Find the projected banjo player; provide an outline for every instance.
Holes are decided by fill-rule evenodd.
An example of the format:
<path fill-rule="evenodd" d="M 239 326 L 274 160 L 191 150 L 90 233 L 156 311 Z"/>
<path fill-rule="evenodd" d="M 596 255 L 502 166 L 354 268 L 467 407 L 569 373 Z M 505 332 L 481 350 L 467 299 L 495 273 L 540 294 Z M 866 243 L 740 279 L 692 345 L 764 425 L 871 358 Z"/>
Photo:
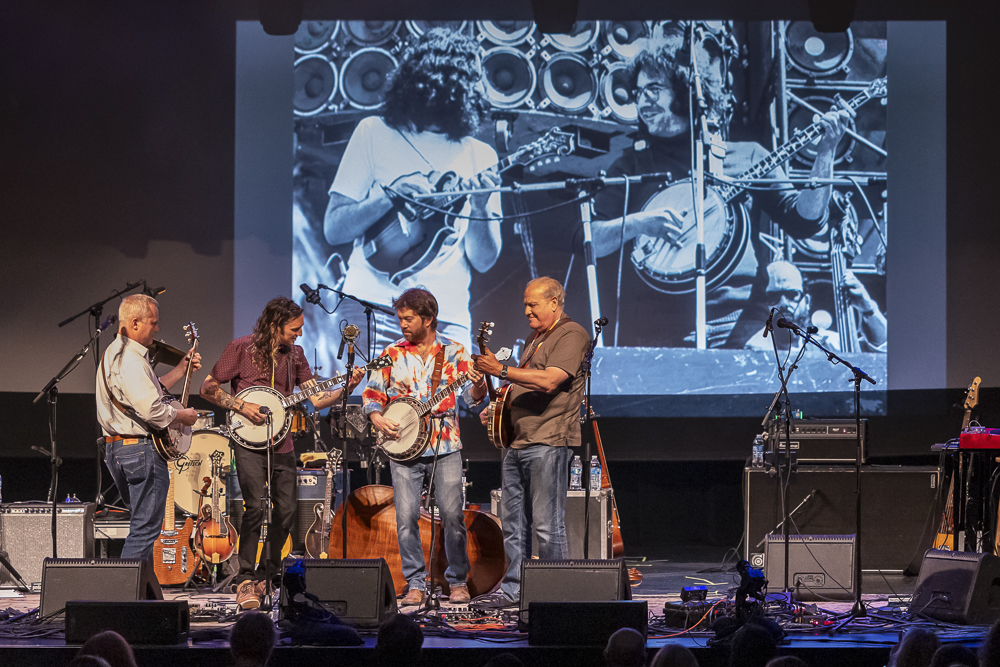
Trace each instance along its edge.
<path fill-rule="evenodd" d="M 430 409 L 429 432 L 422 452 L 414 450 L 402 456 L 394 456 L 383 442 L 383 448 L 390 457 L 396 511 L 397 531 L 403 574 L 409 588 L 402 601 L 402 605 L 419 605 L 425 601 L 427 568 L 423 554 L 418 520 L 424 481 L 432 477 L 434 448 L 438 449 L 437 465 L 433 472 L 433 494 L 443 525 L 445 552 L 449 565 L 444 574 L 450 589 L 449 601 L 466 604 L 470 599 L 467 581 L 470 564 L 466 549 L 467 533 L 463 511 L 461 444 L 456 409 L 456 395 L 451 393 L 435 404 L 431 397 L 448 385 L 462 381 L 462 373 L 470 383 L 463 394 L 467 404 L 472 405 L 482 400 L 487 391 L 482 374 L 474 369 L 467 348 L 437 333 L 438 302 L 430 292 L 416 288 L 404 291 L 393 303 L 403 337 L 387 347 L 383 354 L 392 359 L 392 367 L 372 374 L 363 395 L 364 409 L 379 432 L 392 442 L 402 441 L 406 431 L 412 430 L 415 414 L 392 414 L 392 400 L 407 397 L 421 401 Z"/>
<path fill-rule="evenodd" d="M 691 187 L 688 181 L 660 191 L 662 183 L 648 182 L 632 185 L 626 208 L 624 187 L 608 187 L 595 197 L 594 246 L 597 254 L 603 305 L 618 304 L 618 346 L 690 347 L 695 324 L 694 284 L 660 286 L 657 277 L 675 278 L 677 274 L 693 275 L 693 250 L 696 240 L 690 201 Z M 763 211 L 790 236 L 807 239 L 823 231 L 831 196 L 830 185 L 798 191 L 790 185 L 773 184 L 749 191 L 746 199 L 729 207 L 706 200 L 706 253 L 711 261 L 713 244 L 737 240 L 743 229 L 753 250 L 722 259 L 732 264 L 732 275 L 708 289 L 709 346 L 743 347 L 747 336 L 730 344 L 725 339 L 752 290 L 763 295 L 770 252 L 760 241 Z M 682 40 L 652 39 L 630 62 L 628 72 L 639 119 L 639 138 L 611 165 L 608 176 L 670 172 L 675 180 L 687 178 L 692 166 L 689 109 L 689 56 L 680 49 Z M 727 56 L 719 42 L 709 38 L 695 49 L 708 115 L 726 133 L 732 100 L 725 84 Z M 824 132 L 817 146 L 812 177 L 832 178 L 834 151 L 851 119 L 851 112 L 842 109 L 825 113 L 819 120 Z M 722 167 L 723 175 L 735 178 L 769 154 L 756 142 L 726 142 Z M 679 252 L 643 257 L 642 240 L 663 239 Z M 770 178 L 785 178 L 781 166 L 766 174 Z M 656 298 L 650 292 L 657 289 L 672 296 Z M 691 257 L 691 266 L 683 265 L 681 259 Z M 621 265 L 621 292 L 616 289 Z M 643 262 L 641 270 L 632 266 L 636 260 Z M 733 225 L 726 238 L 726 224 Z M 616 292 L 629 298 L 616 299 Z"/>
<path fill-rule="evenodd" d="M 389 196 L 435 192 L 441 179 L 453 178 L 447 189 L 491 188 L 501 181 L 493 169 L 499 160 L 494 149 L 474 137 L 488 109 L 483 87 L 479 45 L 468 36 L 434 28 L 418 39 L 405 53 L 390 82 L 380 116 L 368 117 L 359 122 L 346 148 L 333 183 L 324 222 L 325 237 L 331 245 L 354 242 L 342 291 L 389 308 L 394 294 L 418 285 L 439 296 L 442 309 L 437 318 L 441 332 L 468 347 L 471 343 L 470 296 L 471 269 L 484 273 L 494 265 L 501 251 L 500 194 L 476 194 L 453 201 L 433 200 L 434 207 L 453 205 L 455 217 L 438 215 L 422 218 L 427 211 L 411 204 L 406 208 Z M 399 327 L 394 317 L 376 313 L 379 349 L 392 342 Z M 363 310 L 349 299 L 339 306 L 335 332 L 340 330 L 343 322 L 363 323 Z"/>
<path fill-rule="evenodd" d="M 254 386 L 270 387 L 285 396 L 292 394 L 294 387 L 310 380 L 313 376 L 303 350 L 295 341 L 301 335 L 304 320 L 301 307 L 287 297 L 276 297 L 267 303 L 252 332 L 229 343 L 201 387 L 201 395 L 212 403 L 236 412 L 254 424 L 265 424 L 266 417 L 261 405 L 239 399 L 222 389 L 221 384 L 232 383 L 233 395 Z M 269 552 L 262 555 L 261 569 L 257 569 L 257 551 L 263 516 L 261 503 L 267 472 L 267 441 L 257 450 L 238 445 L 233 451 L 240 488 L 246 504 L 240 531 L 239 570 L 236 581 L 238 605 L 245 609 L 258 607 L 265 588 L 265 572 L 270 571 L 275 578 L 281 573 L 281 550 L 289 534 L 296 507 L 296 465 L 291 436 L 274 444 L 271 480 L 272 517 L 269 534 Z M 308 398 L 317 410 L 329 407 L 340 400 L 342 388 L 314 394 Z M 350 386 L 353 390 L 365 373 L 356 368 Z M 274 424 L 274 434 L 281 433 L 282 424 Z"/>

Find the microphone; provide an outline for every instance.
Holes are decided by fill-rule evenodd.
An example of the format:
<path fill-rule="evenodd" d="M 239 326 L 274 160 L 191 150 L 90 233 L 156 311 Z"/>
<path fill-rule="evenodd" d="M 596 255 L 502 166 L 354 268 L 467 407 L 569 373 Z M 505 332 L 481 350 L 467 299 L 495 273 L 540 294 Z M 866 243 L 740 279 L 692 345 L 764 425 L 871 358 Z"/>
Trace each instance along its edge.
<path fill-rule="evenodd" d="M 351 324 L 347 324 L 344 328 L 342 332 L 343 338 L 347 340 L 352 342 L 357 340 L 360 336 L 360 330 L 358 326 Z"/>
<path fill-rule="evenodd" d="M 802 333 L 803 328 L 792 321 L 782 317 L 778 319 L 777 324 L 778 328 L 785 328 Z M 818 333 L 818 327 L 812 326 L 808 326 L 804 330 L 806 334 Z"/>
<path fill-rule="evenodd" d="M 606 316 L 602 316 L 595 320 L 594 324 L 600 327 L 608 326 L 609 321 Z"/>
<path fill-rule="evenodd" d="M 772 319 L 777 309 L 778 308 L 772 307 L 765 325 L 763 336 L 766 339 L 769 332 L 773 330 Z"/>
<path fill-rule="evenodd" d="M 271 415 L 271 409 L 265 406 L 260 406 L 258 410 L 259 410 L 259 413 L 266 415 Z"/>
<path fill-rule="evenodd" d="M 155 297 L 165 292 L 167 288 L 163 287 L 150 288 L 143 280 L 143 293 L 151 297 Z"/>
<path fill-rule="evenodd" d="M 320 303 L 320 296 L 318 290 L 314 290 L 310 288 L 307 284 L 303 283 L 304 284 L 300 284 L 300 288 L 306 296 L 306 302 L 316 305 Z"/>
<path fill-rule="evenodd" d="M 103 332 L 117 321 L 117 315 L 112 314 L 108 316 L 100 326 L 99 329 L 100 332 Z"/>

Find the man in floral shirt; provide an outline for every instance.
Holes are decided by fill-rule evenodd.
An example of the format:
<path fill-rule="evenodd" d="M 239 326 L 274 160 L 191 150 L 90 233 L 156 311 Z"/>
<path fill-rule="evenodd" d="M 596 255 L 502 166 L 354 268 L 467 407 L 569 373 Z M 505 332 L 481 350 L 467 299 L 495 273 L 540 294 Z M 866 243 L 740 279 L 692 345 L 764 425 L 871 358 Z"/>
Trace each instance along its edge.
<path fill-rule="evenodd" d="M 457 417 L 457 397 L 453 392 L 430 411 L 430 437 L 428 446 L 421 456 L 405 462 L 391 462 L 397 521 L 397 534 L 403 570 L 409 589 L 402 601 L 402 605 L 419 605 L 426 599 L 427 571 L 421 545 L 418 522 L 423 482 L 433 474 L 434 495 L 444 530 L 445 551 L 449 565 L 445 573 L 450 590 L 450 602 L 465 603 L 470 599 L 466 581 L 470 566 L 466 548 L 466 530 L 463 513 L 461 480 L 462 476 L 461 447 Z M 392 358 L 393 366 L 373 374 L 363 394 L 364 410 L 377 430 L 387 438 L 396 438 L 401 430 L 400 424 L 382 415 L 385 407 L 395 397 L 409 396 L 424 402 L 440 389 L 456 381 L 464 372 L 470 382 L 463 395 L 469 405 L 479 402 L 486 395 L 486 387 L 481 373 L 473 369 L 469 353 L 462 345 L 437 334 L 438 304 L 431 292 L 413 287 L 392 302 L 404 337 L 387 347 L 383 354 Z M 433 377 L 438 364 L 441 370 L 439 382 L 434 386 Z M 435 470 L 434 465 L 435 449 L 439 453 Z"/>

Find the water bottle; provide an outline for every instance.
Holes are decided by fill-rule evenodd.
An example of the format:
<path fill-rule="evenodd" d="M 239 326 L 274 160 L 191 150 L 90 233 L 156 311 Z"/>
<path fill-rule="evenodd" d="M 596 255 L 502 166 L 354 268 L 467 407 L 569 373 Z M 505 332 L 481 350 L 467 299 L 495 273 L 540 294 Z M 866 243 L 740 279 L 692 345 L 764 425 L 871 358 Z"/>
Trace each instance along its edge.
<path fill-rule="evenodd" d="M 582 490 L 582 462 L 581 457 L 577 455 L 572 460 L 570 468 L 570 490 Z"/>
<path fill-rule="evenodd" d="M 601 466 L 597 455 L 591 457 L 590 468 L 590 476 L 589 480 L 590 486 L 590 491 L 595 492 L 601 490 Z"/>
<path fill-rule="evenodd" d="M 763 467 L 763 439 L 761 436 L 757 436 L 754 440 L 752 454 L 752 468 L 759 468 Z"/>

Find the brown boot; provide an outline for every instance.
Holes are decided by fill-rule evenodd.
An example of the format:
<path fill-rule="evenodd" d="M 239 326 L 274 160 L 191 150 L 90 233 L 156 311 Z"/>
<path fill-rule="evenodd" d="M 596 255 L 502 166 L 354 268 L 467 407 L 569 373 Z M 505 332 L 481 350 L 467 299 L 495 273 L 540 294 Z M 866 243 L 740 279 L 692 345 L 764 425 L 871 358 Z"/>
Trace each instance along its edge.
<path fill-rule="evenodd" d="M 426 598 L 426 592 L 421 589 L 411 587 L 400 602 L 401 606 L 418 606 L 422 604 Z"/>
<path fill-rule="evenodd" d="M 466 584 L 452 584 L 450 588 L 449 602 L 453 603 L 464 604 L 470 602 L 470 594 Z"/>
<path fill-rule="evenodd" d="M 255 609 L 260 607 L 261 601 L 261 597 L 257 589 L 257 583 L 251 580 L 247 580 L 240 584 L 237 591 L 236 604 L 243 610 Z"/>

